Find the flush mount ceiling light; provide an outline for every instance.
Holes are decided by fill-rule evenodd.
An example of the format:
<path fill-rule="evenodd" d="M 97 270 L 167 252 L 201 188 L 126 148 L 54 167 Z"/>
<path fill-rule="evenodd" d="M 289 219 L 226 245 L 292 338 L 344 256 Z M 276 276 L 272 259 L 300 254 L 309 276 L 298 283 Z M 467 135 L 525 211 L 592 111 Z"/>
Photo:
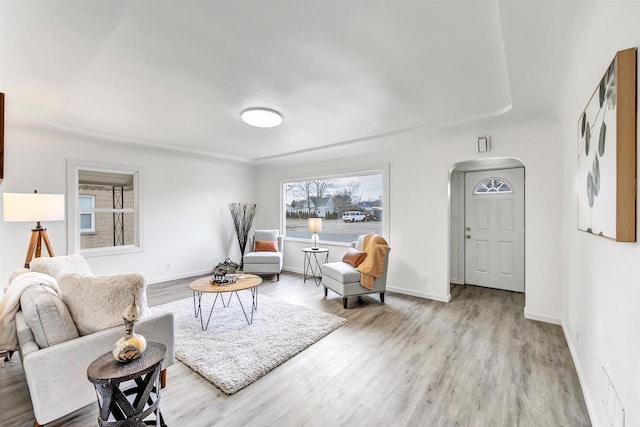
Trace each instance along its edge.
<path fill-rule="evenodd" d="M 282 123 L 283 119 L 280 113 L 274 110 L 263 108 L 250 108 L 243 111 L 241 115 L 242 120 L 247 124 L 254 127 L 267 128 L 276 127 Z"/>

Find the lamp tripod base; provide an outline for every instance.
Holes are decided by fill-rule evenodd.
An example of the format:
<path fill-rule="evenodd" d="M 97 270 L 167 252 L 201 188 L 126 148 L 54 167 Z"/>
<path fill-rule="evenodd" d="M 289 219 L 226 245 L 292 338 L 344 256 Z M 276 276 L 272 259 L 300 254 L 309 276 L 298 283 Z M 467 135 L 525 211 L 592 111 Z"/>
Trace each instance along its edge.
<path fill-rule="evenodd" d="M 28 269 L 30 263 L 34 257 L 37 258 L 41 256 L 42 250 L 42 243 L 44 242 L 45 247 L 50 257 L 55 256 L 51 246 L 49 238 L 48 239 L 47 229 L 41 226 L 38 221 L 36 228 L 32 229 L 31 237 L 25 261 L 24 267 Z"/>

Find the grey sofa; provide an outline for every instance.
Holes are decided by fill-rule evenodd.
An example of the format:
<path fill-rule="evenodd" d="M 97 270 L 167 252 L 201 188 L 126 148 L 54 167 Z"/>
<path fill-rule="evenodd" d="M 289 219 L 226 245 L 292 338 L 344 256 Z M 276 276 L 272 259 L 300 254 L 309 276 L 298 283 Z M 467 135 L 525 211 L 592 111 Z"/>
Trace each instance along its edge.
<path fill-rule="evenodd" d="M 343 297 L 343 308 L 347 309 L 348 297 L 363 295 L 373 293 L 379 293 L 381 302 L 384 304 L 384 299 L 386 288 L 387 273 L 389 254 L 391 248 L 387 246 L 387 249 L 384 260 L 384 268 L 381 277 L 375 279 L 371 290 L 361 285 L 360 281 L 361 273 L 355 268 L 349 264 L 341 261 L 323 264 L 321 267 L 322 275 L 322 284 L 324 287 L 324 295 L 328 297 L 328 289 L 330 289 Z M 351 247 L 359 250 L 363 249 L 356 246 L 356 242 L 352 242 Z"/>
<path fill-rule="evenodd" d="M 112 349 L 114 344 L 124 333 L 124 326 L 120 325 L 104 330 L 75 338 L 44 348 L 39 347 L 34 337 L 34 333 L 28 325 L 24 313 L 20 309 L 15 317 L 20 357 L 24 370 L 30 394 L 36 421 L 35 426 L 44 425 L 96 401 L 97 397 L 93 385 L 87 380 L 87 368 L 93 360 Z M 161 378 L 162 386 L 166 385 L 166 368 L 175 362 L 173 313 L 146 316 L 135 324 L 135 331 L 145 337 L 148 342 L 161 342 L 167 347 L 167 354 L 163 362 Z M 63 273 L 73 272 L 75 266 L 70 264 Z M 77 269 L 86 274 L 88 264 Z M 54 257 L 58 260 L 68 257 Z"/>

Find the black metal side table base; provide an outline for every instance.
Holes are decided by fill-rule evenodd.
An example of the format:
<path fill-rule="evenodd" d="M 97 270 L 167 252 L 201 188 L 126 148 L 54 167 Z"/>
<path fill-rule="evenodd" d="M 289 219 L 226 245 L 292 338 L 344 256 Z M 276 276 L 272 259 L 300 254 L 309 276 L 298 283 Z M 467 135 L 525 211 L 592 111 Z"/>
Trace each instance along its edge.
<path fill-rule="evenodd" d="M 152 425 L 158 427 L 166 427 L 160 408 L 160 374 L 166 349 L 164 345 L 157 343 L 150 343 L 140 358 L 128 363 L 116 362 L 110 353 L 105 354 L 91 364 L 87 372 L 89 380 L 93 383 L 97 394 L 99 407 L 98 424 L 102 427 L 132 427 Z M 144 420 L 154 414 L 156 420 Z"/>
<path fill-rule="evenodd" d="M 328 262 L 329 256 L 329 249 L 325 248 L 306 248 L 302 249 L 304 254 L 303 275 L 303 283 L 306 283 L 307 278 L 313 278 L 315 285 L 319 286 L 322 280 L 322 276 L 321 265 Z M 324 260 L 322 263 L 318 256 L 319 255 L 324 255 Z"/>

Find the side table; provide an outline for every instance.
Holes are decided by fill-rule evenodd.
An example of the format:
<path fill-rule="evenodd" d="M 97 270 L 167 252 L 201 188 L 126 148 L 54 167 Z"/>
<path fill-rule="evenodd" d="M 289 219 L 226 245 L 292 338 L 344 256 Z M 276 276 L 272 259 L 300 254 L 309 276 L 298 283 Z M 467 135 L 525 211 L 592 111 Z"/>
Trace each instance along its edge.
<path fill-rule="evenodd" d="M 316 286 L 320 286 L 322 274 L 321 269 L 321 265 L 328 262 L 329 256 L 329 248 L 303 248 L 302 250 L 304 257 L 303 282 L 306 283 L 307 278 L 312 277 L 316 285 Z M 321 264 L 322 256 L 324 254 L 324 260 Z M 320 258 L 317 257 L 321 254 Z"/>
<path fill-rule="evenodd" d="M 160 399 L 160 373 L 167 348 L 161 343 L 149 342 L 146 349 L 138 358 L 126 363 L 116 361 L 111 352 L 106 353 L 92 362 L 87 369 L 87 376 L 90 382 L 94 384 L 98 400 L 99 410 L 98 423 L 100 427 L 121 427 L 154 425 L 158 427 L 166 427 L 159 407 Z M 151 413 L 155 413 L 155 420 L 145 420 Z"/>

